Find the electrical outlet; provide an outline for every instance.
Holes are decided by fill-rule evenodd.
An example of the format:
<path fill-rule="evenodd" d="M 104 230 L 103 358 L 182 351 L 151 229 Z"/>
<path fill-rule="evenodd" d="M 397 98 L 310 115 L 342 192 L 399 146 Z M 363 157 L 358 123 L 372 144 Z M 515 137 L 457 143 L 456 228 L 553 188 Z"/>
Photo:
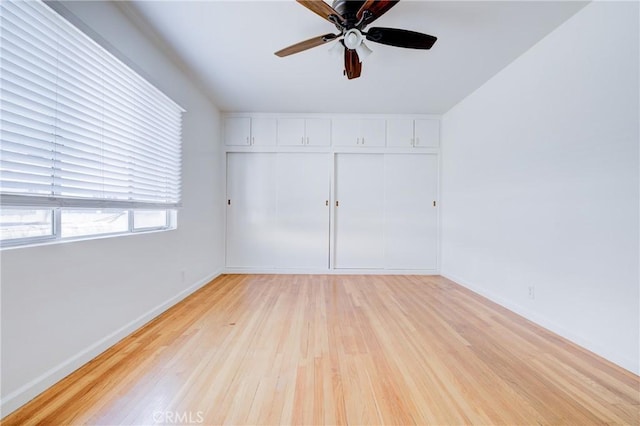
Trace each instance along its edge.
<path fill-rule="evenodd" d="M 528 289 L 528 295 L 529 299 L 535 299 L 535 286 L 529 286 Z"/>

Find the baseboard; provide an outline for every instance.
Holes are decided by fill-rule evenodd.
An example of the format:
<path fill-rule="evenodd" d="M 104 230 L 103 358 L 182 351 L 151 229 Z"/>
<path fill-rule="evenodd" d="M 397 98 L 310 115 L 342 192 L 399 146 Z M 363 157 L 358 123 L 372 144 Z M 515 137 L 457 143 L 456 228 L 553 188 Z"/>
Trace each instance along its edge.
<path fill-rule="evenodd" d="M 297 274 L 326 275 L 438 275 L 438 271 L 434 269 L 408 270 L 400 269 L 314 269 L 310 268 L 306 269 L 284 268 L 280 269 L 276 268 L 235 268 L 227 267 L 222 272 L 226 274 L 280 274 L 284 275 Z"/>
<path fill-rule="evenodd" d="M 520 305 L 486 290 L 486 289 L 460 277 L 442 271 L 442 276 L 490 300 L 515 313 L 560 336 L 603 358 L 636 375 L 640 375 L 640 368 L 638 365 L 638 361 L 622 355 L 574 333 L 560 325 L 546 318 L 535 312 Z"/>
<path fill-rule="evenodd" d="M 9 394 L 0 401 L 0 418 L 3 418 L 26 403 L 106 350 L 179 302 L 191 294 L 222 274 L 222 270 L 219 270 L 201 279 L 189 287 L 130 322 L 89 346 L 63 362 Z"/>

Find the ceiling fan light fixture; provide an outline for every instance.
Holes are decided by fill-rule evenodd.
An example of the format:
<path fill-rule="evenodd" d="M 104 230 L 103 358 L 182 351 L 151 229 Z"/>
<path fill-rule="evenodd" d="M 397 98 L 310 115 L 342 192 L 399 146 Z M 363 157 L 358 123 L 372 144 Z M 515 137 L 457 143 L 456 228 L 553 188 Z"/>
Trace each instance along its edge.
<path fill-rule="evenodd" d="M 362 43 L 363 37 L 359 30 L 355 29 L 349 29 L 344 35 L 344 44 L 347 49 L 354 50 Z"/>
<path fill-rule="evenodd" d="M 363 42 L 361 42 L 360 45 L 355 48 L 356 51 L 361 62 L 372 53 L 372 50 Z"/>
<path fill-rule="evenodd" d="M 339 57 L 341 60 L 344 56 L 344 47 L 342 43 L 343 42 L 337 41 L 328 51 L 328 53 L 332 56 Z"/>

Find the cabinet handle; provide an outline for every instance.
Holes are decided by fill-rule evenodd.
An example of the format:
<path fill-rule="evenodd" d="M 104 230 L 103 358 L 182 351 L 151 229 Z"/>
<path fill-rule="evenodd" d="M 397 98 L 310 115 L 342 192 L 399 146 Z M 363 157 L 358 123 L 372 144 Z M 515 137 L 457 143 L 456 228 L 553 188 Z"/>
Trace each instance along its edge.
<path fill-rule="evenodd" d="M 328 206 L 329 205 L 329 201 L 327 199 L 325 202 L 325 206 Z"/>
<path fill-rule="evenodd" d="M 252 136 L 251 139 L 251 145 L 255 145 L 255 137 Z"/>
<path fill-rule="evenodd" d="M 309 138 L 307 135 L 306 142 L 308 146 L 309 144 Z"/>
<path fill-rule="evenodd" d="M 360 144 L 360 139 L 358 136 L 357 140 L 357 144 Z"/>
<path fill-rule="evenodd" d="M 335 204 L 337 208 L 339 205 L 339 201 L 336 201 L 336 204 Z"/>
<path fill-rule="evenodd" d="M 248 135 L 246 138 L 246 141 L 247 145 L 250 145 L 250 139 Z"/>
<path fill-rule="evenodd" d="M 436 202 L 434 199 L 433 203 L 433 207 L 436 207 Z"/>
<path fill-rule="evenodd" d="M 232 200 L 228 199 L 228 205 L 231 205 L 231 201 Z"/>
<path fill-rule="evenodd" d="M 365 143 L 365 139 L 366 138 L 362 137 L 362 142 L 363 146 Z"/>

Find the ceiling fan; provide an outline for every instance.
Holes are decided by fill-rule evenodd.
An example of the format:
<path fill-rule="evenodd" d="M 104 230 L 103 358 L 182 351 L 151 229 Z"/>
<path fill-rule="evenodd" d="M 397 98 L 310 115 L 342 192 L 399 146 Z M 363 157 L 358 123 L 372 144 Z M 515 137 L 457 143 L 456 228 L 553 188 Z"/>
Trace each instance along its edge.
<path fill-rule="evenodd" d="M 331 48 L 331 52 L 344 50 L 344 73 L 348 79 L 360 78 L 362 65 L 361 60 L 370 54 L 371 50 L 364 44 L 364 39 L 374 42 L 392 46 L 417 49 L 430 49 L 437 40 L 434 36 L 412 31 L 392 28 L 374 27 L 365 32 L 365 28 L 395 5 L 400 0 L 334 0 L 332 7 L 321 0 L 296 0 L 296 1 L 323 18 L 334 24 L 340 33 L 338 34 L 329 33 L 300 42 L 275 52 L 276 56 L 283 57 L 322 45 L 333 40 L 339 40 L 338 44 Z"/>

